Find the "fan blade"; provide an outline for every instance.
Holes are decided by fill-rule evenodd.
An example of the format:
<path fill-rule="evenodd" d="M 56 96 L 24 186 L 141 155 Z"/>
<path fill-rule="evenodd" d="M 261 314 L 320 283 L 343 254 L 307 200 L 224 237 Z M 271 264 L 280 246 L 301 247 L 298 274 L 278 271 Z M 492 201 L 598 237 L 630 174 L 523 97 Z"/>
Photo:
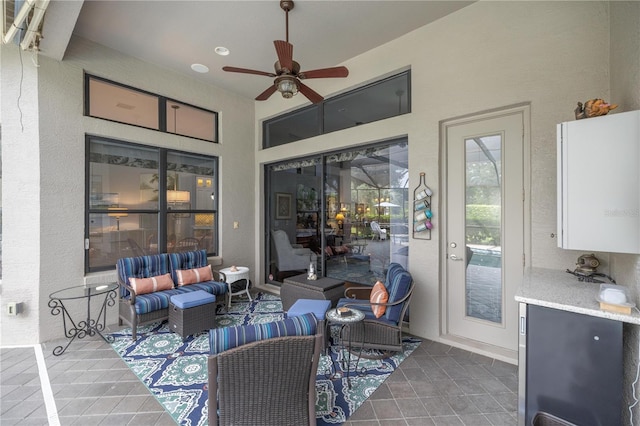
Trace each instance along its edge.
<path fill-rule="evenodd" d="M 282 68 L 286 68 L 290 73 L 293 69 L 293 45 L 285 41 L 281 40 L 275 40 L 274 43 L 281 69 Z"/>
<path fill-rule="evenodd" d="M 304 84 L 302 82 L 298 81 L 298 90 L 305 96 L 313 103 L 317 103 L 321 102 L 324 98 L 319 94 Z"/>
<path fill-rule="evenodd" d="M 349 73 L 348 69 L 343 66 L 339 66 L 341 67 L 336 67 L 320 69 L 313 70 L 301 72 L 297 75 L 300 79 L 323 78 L 340 78 L 347 77 Z"/>
<path fill-rule="evenodd" d="M 263 92 L 254 99 L 260 101 L 266 100 L 276 91 L 276 87 L 275 84 L 273 84 Z"/>
<path fill-rule="evenodd" d="M 261 75 L 271 77 L 276 77 L 276 74 L 271 73 L 267 72 L 249 69 L 226 66 L 222 68 L 224 71 L 250 74 Z"/>

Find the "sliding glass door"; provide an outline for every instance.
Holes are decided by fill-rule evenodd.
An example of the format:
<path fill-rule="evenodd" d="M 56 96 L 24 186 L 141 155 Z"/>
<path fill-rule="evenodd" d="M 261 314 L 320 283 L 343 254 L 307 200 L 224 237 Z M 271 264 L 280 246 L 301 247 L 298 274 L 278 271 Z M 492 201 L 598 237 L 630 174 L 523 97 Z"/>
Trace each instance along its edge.
<path fill-rule="evenodd" d="M 321 262 L 318 257 L 322 249 L 321 232 L 321 157 L 299 159 L 267 166 L 265 174 L 267 187 L 265 205 L 268 206 L 266 221 L 268 233 L 267 238 L 267 276 L 269 282 L 280 284 L 285 278 L 306 272 L 312 262 L 317 270 L 317 275 L 322 276 Z"/>
<path fill-rule="evenodd" d="M 359 284 L 373 284 L 378 280 L 384 280 L 389 264 L 394 261 L 407 267 L 408 254 L 410 201 L 408 193 L 408 150 L 406 138 L 364 147 L 325 154 L 317 157 L 298 159 L 266 166 L 267 244 L 267 276 L 269 282 L 279 285 L 286 277 L 306 273 L 312 263 L 318 276 L 325 276 Z"/>

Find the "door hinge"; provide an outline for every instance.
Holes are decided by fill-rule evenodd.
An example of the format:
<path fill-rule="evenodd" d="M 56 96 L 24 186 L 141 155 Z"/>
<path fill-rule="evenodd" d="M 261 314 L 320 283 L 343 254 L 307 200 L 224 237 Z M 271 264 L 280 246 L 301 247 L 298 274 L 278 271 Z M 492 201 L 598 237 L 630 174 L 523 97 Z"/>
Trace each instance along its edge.
<path fill-rule="evenodd" d="M 522 257 L 522 264 L 524 268 L 526 265 L 526 256 L 523 252 Z"/>

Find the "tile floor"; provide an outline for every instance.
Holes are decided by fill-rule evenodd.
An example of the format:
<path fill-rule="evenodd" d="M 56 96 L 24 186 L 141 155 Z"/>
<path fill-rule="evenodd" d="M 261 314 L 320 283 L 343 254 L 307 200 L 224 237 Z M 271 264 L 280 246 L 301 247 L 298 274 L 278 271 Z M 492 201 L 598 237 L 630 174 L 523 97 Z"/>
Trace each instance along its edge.
<path fill-rule="evenodd" d="M 18 425 L 175 425 L 174 421 L 106 342 L 90 338 L 74 342 L 62 356 L 52 356 L 52 349 L 62 342 L 49 342 L 37 347 L 0 349 L 0 422 L 1 426 Z M 424 341 L 356 412 L 344 425 L 351 426 L 418 425 L 422 426 L 437 425 L 507 426 L 516 425 L 517 401 L 517 370 L 515 366 L 430 341 Z M 44 380 L 38 366 L 38 360 L 46 365 Z M 49 411 L 45 401 L 49 401 Z"/>

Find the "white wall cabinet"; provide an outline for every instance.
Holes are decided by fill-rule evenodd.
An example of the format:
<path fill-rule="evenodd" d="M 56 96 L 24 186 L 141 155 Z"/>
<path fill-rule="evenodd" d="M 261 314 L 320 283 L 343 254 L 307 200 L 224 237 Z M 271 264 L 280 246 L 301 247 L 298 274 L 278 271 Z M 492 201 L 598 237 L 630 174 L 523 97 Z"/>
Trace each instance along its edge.
<path fill-rule="evenodd" d="M 626 253 L 640 253 L 640 111 L 632 111 L 562 123 L 558 125 L 557 133 L 558 165 L 558 246 L 565 249 Z"/>

